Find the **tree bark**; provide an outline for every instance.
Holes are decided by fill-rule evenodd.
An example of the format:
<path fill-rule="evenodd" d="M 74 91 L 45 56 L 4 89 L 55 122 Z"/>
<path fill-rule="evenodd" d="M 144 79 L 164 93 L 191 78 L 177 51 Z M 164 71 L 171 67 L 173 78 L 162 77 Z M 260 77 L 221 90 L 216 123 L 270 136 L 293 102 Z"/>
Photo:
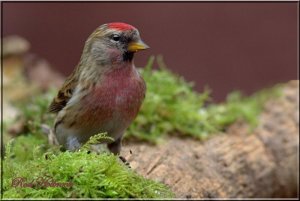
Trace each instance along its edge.
<path fill-rule="evenodd" d="M 140 174 L 144 176 L 164 183 L 170 186 L 175 193 L 176 197 L 185 198 L 258 198 L 291 197 L 298 197 L 299 173 L 299 163 L 298 159 L 299 143 L 299 108 L 298 99 L 299 81 L 291 81 L 283 88 L 283 96 L 275 100 L 271 100 L 265 105 L 264 112 L 261 114 L 259 126 L 255 129 L 253 133 L 250 133 L 246 124 L 241 122 L 237 122 L 230 127 L 225 133 L 216 134 L 204 141 L 200 141 L 189 138 L 169 137 L 161 144 L 154 146 L 144 143 L 125 142 L 123 146 L 122 154 L 129 161 L 132 168 Z"/>

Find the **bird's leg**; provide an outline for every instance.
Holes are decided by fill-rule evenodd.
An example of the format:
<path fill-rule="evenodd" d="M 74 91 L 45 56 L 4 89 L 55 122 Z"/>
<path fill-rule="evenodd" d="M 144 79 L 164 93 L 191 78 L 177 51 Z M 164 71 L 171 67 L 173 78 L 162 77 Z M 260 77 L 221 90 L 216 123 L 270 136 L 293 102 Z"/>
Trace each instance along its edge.
<path fill-rule="evenodd" d="M 107 146 L 110 151 L 116 155 L 118 154 L 121 161 L 130 168 L 130 165 L 128 161 L 122 156 L 119 155 L 119 154 L 120 154 L 121 146 L 122 137 L 120 137 L 120 138 L 109 144 L 107 145 L 109 146 Z"/>
<path fill-rule="evenodd" d="M 116 155 L 120 154 L 121 146 L 121 138 L 119 138 L 113 142 L 109 144 L 108 145 L 108 149 L 113 153 Z"/>

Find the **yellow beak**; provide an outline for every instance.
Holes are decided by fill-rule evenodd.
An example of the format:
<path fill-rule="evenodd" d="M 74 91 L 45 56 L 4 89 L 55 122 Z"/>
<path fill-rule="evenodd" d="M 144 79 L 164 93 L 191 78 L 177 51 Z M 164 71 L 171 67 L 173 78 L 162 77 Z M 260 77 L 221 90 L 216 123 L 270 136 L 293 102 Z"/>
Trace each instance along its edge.
<path fill-rule="evenodd" d="M 130 42 L 128 46 L 128 51 L 131 52 L 136 52 L 140 50 L 144 50 L 149 48 L 149 46 L 144 43 L 144 42 L 140 40 L 136 42 Z"/>

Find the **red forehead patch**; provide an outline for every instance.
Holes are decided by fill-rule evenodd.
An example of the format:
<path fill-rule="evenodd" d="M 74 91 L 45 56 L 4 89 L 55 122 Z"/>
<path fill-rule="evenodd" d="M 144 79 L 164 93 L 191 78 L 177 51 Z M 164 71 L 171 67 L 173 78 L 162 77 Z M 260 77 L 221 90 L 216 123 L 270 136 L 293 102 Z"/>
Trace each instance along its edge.
<path fill-rule="evenodd" d="M 120 30 L 122 31 L 127 30 L 131 30 L 136 28 L 128 24 L 119 22 L 115 22 L 117 23 L 109 23 L 108 26 L 109 28 L 114 29 Z"/>

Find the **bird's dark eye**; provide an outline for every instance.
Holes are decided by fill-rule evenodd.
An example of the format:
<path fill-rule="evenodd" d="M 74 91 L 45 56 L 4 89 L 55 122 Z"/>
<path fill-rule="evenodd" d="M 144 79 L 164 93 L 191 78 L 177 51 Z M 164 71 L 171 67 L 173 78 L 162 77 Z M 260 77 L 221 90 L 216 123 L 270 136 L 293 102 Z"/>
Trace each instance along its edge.
<path fill-rule="evenodd" d="M 114 41 L 119 41 L 120 40 L 120 36 L 118 35 L 113 35 L 112 38 Z"/>

